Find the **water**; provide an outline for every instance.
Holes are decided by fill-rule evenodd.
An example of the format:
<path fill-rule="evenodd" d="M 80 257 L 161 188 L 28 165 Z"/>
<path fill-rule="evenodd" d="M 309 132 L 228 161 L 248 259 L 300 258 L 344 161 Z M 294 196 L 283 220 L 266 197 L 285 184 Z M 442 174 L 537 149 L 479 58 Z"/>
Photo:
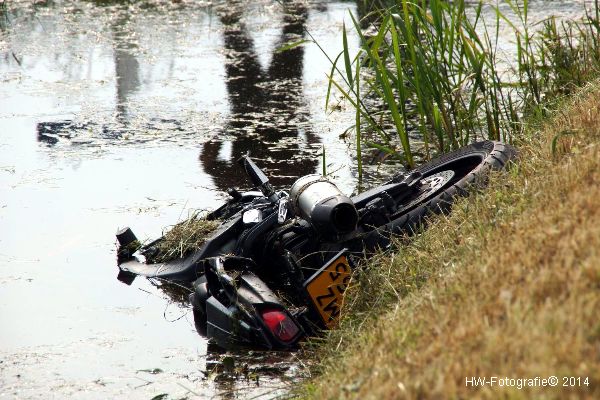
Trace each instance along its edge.
<path fill-rule="evenodd" d="M 324 109 L 327 60 L 314 45 L 280 53 L 273 51 L 282 44 L 302 39 L 306 28 L 332 53 L 341 47 L 340 28 L 355 4 L 338 2 L 291 3 L 288 10 L 270 1 L 213 3 L 152 1 L 135 3 L 77 1 L 48 3 L 14 2 L 2 4 L 0 31 L 0 353 L 0 382 L 2 398 L 149 398 L 166 393 L 171 398 L 193 397 L 275 395 L 304 373 L 292 355 L 261 353 L 226 355 L 213 350 L 195 330 L 190 310 L 147 281 L 138 278 L 130 288 L 117 280 L 114 234 L 118 227 L 130 224 L 141 238 L 158 236 L 163 228 L 185 217 L 190 209 L 214 208 L 228 186 L 246 185 L 234 160 L 248 150 L 260 166 L 266 167 L 277 185 L 289 185 L 295 177 L 319 170 L 321 147 L 325 144 L 347 189 L 352 188 L 349 154 L 337 136 L 353 121 L 343 109 L 330 116 Z"/>
<path fill-rule="evenodd" d="M 351 149 L 338 138 L 354 121 L 354 113 L 341 103 L 341 109 L 331 114 L 323 110 L 329 64 L 316 45 L 307 45 L 281 54 L 274 51 L 280 45 L 303 38 L 306 28 L 332 56 L 341 50 L 341 22 L 351 23 L 347 12 L 360 12 L 355 3 L 330 1 L 288 2 L 287 12 L 280 3 L 263 0 L 249 2 L 145 1 L 129 4 L 107 1 L 0 1 L 0 273 L 0 398 L 114 398 L 149 399 L 165 393 L 171 398 L 249 397 L 278 395 L 306 373 L 294 355 L 254 352 L 225 355 L 211 348 L 195 330 L 190 310 L 145 279 L 137 279 L 131 287 L 118 282 L 114 237 L 116 229 L 130 224 L 141 239 L 156 237 L 163 228 L 185 217 L 190 209 L 214 208 L 228 186 L 245 185 L 234 160 L 247 151 L 268 171 L 276 185 L 289 185 L 297 176 L 322 170 L 320 151 L 325 145 L 329 172 L 344 191 L 350 194 L 355 185 Z M 553 11 L 572 14 L 581 8 L 581 1 L 530 2 L 534 17 Z M 357 48 L 357 37 L 349 35 L 350 46 Z"/>

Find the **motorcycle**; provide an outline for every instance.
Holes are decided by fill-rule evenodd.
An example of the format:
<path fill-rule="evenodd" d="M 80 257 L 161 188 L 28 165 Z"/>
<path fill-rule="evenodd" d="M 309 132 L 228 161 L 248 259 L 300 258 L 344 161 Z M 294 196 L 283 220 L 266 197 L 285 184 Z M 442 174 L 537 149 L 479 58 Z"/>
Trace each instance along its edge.
<path fill-rule="evenodd" d="M 448 211 L 455 198 L 467 194 L 471 188 L 484 185 L 488 171 L 503 169 L 517 154 L 512 146 L 493 141 L 482 141 L 467 146 L 426 163 L 407 173 L 399 174 L 381 185 L 350 198 L 345 195 L 328 179 L 320 175 L 308 175 L 299 178 L 288 191 L 275 190 L 264 172 L 246 155 L 238 160 L 256 189 L 246 192 L 230 189 L 228 202 L 206 215 L 206 221 L 218 221 L 218 226 L 200 246 L 173 260 L 158 262 L 154 256 L 164 236 L 142 246 L 129 227 L 117 231 L 119 278 L 129 284 L 137 276 L 155 278 L 189 288 L 195 324 L 198 332 L 226 348 L 247 346 L 281 350 L 294 348 L 303 337 L 335 326 L 339 318 L 343 297 L 358 260 L 375 251 L 389 247 L 392 236 L 415 231 L 428 214 Z"/>

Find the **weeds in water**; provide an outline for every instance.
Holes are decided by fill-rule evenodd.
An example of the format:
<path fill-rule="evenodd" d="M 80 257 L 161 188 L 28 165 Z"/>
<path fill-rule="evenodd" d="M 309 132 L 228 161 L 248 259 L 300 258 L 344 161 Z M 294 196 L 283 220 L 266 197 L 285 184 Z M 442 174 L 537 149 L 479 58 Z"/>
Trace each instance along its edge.
<path fill-rule="evenodd" d="M 323 145 L 322 148 L 322 155 L 321 153 L 322 159 L 322 176 L 325 177 L 327 176 L 327 169 L 326 158 L 326 154 L 325 145 Z"/>
<path fill-rule="evenodd" d="M 418 1 L 397 0 L 391 7 L 367 15 L 370 20 L 376 15 L 378 30 L 372 35 L 366 35 L 357 20 L 352 16 L 353 27 L 360 38 L 360 51 L 355 57 L 350 54 L 345 25 L 342 33 L 343 51 L 332 61 L 326 104 L 329 100 L 331 88 L 335 86 L 356 110 L 356 141 L 359 181 L 362 175 L 361 142 L 398 157 L 410 168 L 415 165 L 414 154 L 419 150 L 428 159 L 432 152 L 443 152 L 482 138 L 510 141 L 521 132 L 522 116 L 544 114 L 547 99 L 569 93 L 596 75 L 600 66 L 600 8 L 597 0 L 583 20 L 558 22 L 553 16 L 542 22 L 539 29 L 533 30 L 528 19 L 528 2 L 506 1 L 520 22 L 516 25 L 495 6 L 492 21 L 483 19 L 484 1 L 466 7 L 465 1 L 422 0 Z M 517 53 L 516 67 L 509 63 L 509 73 L 501 71 L 497 51 L 500 25 L 505 22 L 513 28 Z M 395 135 L 390 135 L 373 116 L 380 114 L 365 105 L 365 98 L 376 98 L 384 107 L 384 114 L 394 127 Z M 378 135 L 378 144 L 367 140 L 360 120 L 367 122 L 365 127 Z M 341 59 L 345 72 L 340 71 Z"/>
<path fill-rule="evenodd" d="M 502 84 L 495 67 L 495 52 L 486 46 L 492 42 L 486 29 L 482 38 L 478 32 L 478 25 L 481 21 L 482 3 L 475 7 L 474 16 L 468 15 L 464 1 L 447 2 L 440 0 L 423 1 L 419 3 L 400 0 L 394 6 L 380 12 L 379 30 L 373 36 L 367 37 L 362 31 L 358 20 L 352 19 L 361 42 L 361 50 L 351 63 L 346 39 L 342 51 L 347 77 L 346 82 L 348 89 L 342 92 L 348 99 L 350 93 L 359 98 L 359 79 L 351 79 L 353 69 L 358 70 L 361 64 L 369 68 L 373 75 L 362 80 L 366 91 L 363 96 L 374 96 L 381 99 L 393 123 L 403 156 L 408 166 L 414 166 L 413 148 L 409 133 L 418 133 L 422 139 L 425 153 L 428 157 L 432 144 L 440 151 L 456 148 L 482 136 L 498 139 L 502 137 L 498 112 L 501 106 L 509 107 L 506 96 L 497 96 L 502 90 Z M 336 77 L 333 73 L 329 79 L 337 87 Z M 355 107 L 365 104 L 354 100 Z M 361 114 L 370 114 L 370 110 L 364 110 Z M 397 151 L 388 146 L 387 151 Z"/>
<path fill-rule="evenodd" d="M 536 114 L 545 113 L 543 108 L 548 99 L 573 93 L 574 90 L 597 76 L 600 69 L 600 6 L 599 1 L 595 0 L 591 10 L 586 9 L 585 17 L 580 20 L 571 20 L 559 21 L 553 16 L 541 22 L 542 28 L 534 33 L 530 32 L 528 28 L 529 24 L 527 10 L 512 1 L 506 1 L 519 17 L 522 26 L 516 26 L 505 19 L 513 28 L 517 43 L 518 57 L 518 67 L 517 72 L 522 102 L 522 111 L 526 114 Z"/>

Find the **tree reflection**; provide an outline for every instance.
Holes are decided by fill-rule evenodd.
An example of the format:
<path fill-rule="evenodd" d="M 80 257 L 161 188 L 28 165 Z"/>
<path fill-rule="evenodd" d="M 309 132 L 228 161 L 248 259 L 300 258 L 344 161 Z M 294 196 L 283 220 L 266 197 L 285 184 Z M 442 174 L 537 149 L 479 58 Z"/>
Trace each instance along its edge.
<path fill-rule="evenodd" d="M 130 124 L 131 120 L 128 110 L 129 98 L 139 90 L 140 84 L 139 72 L 140 66 L 135 54 L 138 49 L 136 43 L 132 38 L 131 31 L 128 25 L 130 21 L 130 16 L 126 11 L 118 10 L 115 18 L 111 20 L 110 29 L 112 40 L 115 74 L 116 104 L 115 117 L 118 125 L 102 124 L 101 135 L 104 139 L 121 139 L 124 132 Z M 45 121 L 37 124 L 36 128 L 38 141 L 51 145 L 58 143 L 60 138 L 72 138 L 77 132 L 91 127 L 91 123 L 77 123 L 71 120 L 51 122 Z M 112 5 L 113 1 L 95 1 L 96 6 L 107 6 Z"/>
<path fill-rule="evenodd" d="M 200 160 L 205 171 L 214 177 L 215 185 L 222 190 L 238 186 L 247 186 L 245 176 L 238 175 L 235 160 L 248 152 L 268 174 L 275 185 L 290 184 L 296 177 L 314 172 L 318 162 L 315 150 L 319 147 L 319 141 L 312 131 L 306 106 L 303 102 L 302 76 L 304 49 L 300 47 L 278 53 L 276 49 L 287 43 L 297 41 L 304 37 L 304 27 L 309 13 L 303 1 L 285 2 L 281 33 L 274 48 L 269 66 L 265 69 L 261 66 L 248 30 L 242 19 L 243 4 L 230 4 L 217 10 L 222 25 L 226 55 L 225 68 L 227 77 L 226 84 L 231 106 L 231 115 L 223 133 L 231 147 L 231 157 L 219 156 L 225 144 L 221 138 L 209 141 L 203 145 Z"/>
<path fill-rule="evenodd" d="M 140 84 L 139 73 L 139 63 L 135 55 L 137 48 L 137 44 L 131 40 L 131 35 L 127 27 L 129 20 L 128 14 L 120 12 L 119 16 L 111 26 L 111 30 L 113 38 L 113 52 L 115 69 L 116 85 L 116 112 L 117 121 L 126 126 L 129 119 L 127 110 L 128 98 L 139 89 Z"/>

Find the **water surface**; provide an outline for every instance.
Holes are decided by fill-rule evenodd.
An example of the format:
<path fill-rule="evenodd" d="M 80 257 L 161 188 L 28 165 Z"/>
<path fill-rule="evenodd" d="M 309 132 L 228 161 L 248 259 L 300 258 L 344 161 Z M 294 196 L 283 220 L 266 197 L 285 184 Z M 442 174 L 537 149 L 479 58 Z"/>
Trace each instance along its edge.
<path fill-rule="evenodd" d="M 324 109 L 327 60 L 316 47 L 307 46 L 281 53 L 274 50 L 286 43 L 302 39 L 307 28 L 331 53 L 342 46 L 338 36 L 342 22 L 356 6 L 341 2 L 288 2 L 285 6 L 269 1 L 220 3 L 149 1 L 132 4 L 104 1 L 78 1 L 70 2 L 13 2 L 3 4 L 0 26 L 0 287 L 0 385 L 6 398 L 148 398 L 165 393 L 171 398 L 194 397 L 275 395 L 304 373 L 293 356 L 261 353 L 226 355 L 214 350 L 195 332 L 191 311 L 146 280 L 138 279 L 129 287 L 116 280 L 115 229 L 130 224 L 141 239 L 155 237 L 165 227 L 185 217 L 190 210 L 214 208 L 228 186 L 246 185 L 234 160 L 247 151 L 270 172 L 276 185 L 286 185 L 299 175 L 318 171 L 323 143 L 337 153 L 338 175 L 345 175 L 351 189 L 348 152 L 337 136 L 349 125 L 343 111 L 330 115 Z"/>

